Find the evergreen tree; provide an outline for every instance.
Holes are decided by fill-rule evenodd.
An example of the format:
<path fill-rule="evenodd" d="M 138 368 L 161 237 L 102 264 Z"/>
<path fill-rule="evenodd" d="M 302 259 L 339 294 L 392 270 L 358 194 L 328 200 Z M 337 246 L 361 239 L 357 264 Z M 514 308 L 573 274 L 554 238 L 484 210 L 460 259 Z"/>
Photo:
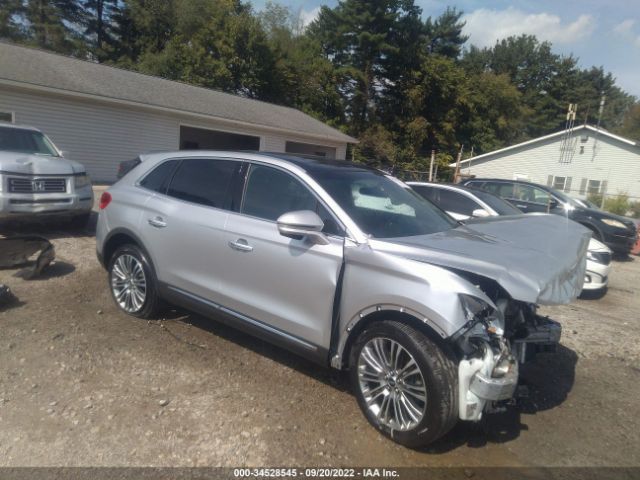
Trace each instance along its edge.
<path fill-rule="evenodd" d="M 77 53 L 84 50 L 84 46 L 81 33 L 78 26 L 83 24 L 82 11 L 78 2 L 71 0 L 27 0 L 24 9 L 24 15 L 27 25 L 27 33 L 29 40 L 39 47 L 48 49 L 63 53 Z"/>
<path fill-rule="evenodd" d="M 100 62 L 107 60 L 113 50 L 115 42 L 112 19 L 117 10 L 118 0 L 85 0 L 83 4 L 84 16 L 86 24 L 85 34 L 93 57 Z"/>

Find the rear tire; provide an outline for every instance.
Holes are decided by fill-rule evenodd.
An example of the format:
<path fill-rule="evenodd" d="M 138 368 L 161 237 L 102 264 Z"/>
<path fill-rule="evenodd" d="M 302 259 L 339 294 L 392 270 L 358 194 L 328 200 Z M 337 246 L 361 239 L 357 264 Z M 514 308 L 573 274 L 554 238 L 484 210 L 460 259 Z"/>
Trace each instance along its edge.
<path fill-rule="evenodd" d="M 158 294 L 157 281 L 154 270 L 144 251 L 134 244 L 127 244 L 118 248 L 110 258 L 108 268 L 110 291 L 117 306 L 126 313 L 139 318 L 150 319 L 155 318 L 161 309 L 161 301 Z"/>
<path fill-rule="evenodd" d="M 359 405 L 369 422 L 386 436 L 398 443 L 413 448 L 424 446 L 442 437 L 456 424 L 458 416 L 457 380 L 457 367 L 451 356 L 426 335 L 408 324 L 390 320 L 373 323 L 362 332 L 351 350 L 350 367 L 350 381 Z"/>

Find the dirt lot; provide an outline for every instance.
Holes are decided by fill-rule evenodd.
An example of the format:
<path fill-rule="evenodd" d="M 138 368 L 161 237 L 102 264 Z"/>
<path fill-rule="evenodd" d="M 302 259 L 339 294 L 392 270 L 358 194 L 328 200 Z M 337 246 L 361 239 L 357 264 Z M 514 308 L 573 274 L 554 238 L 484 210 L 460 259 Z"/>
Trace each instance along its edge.
<path fill-rule="evenodd" d="M 569 306 L 544 309 L 546 313 L 563 324 L 564 332 L 560 352 L 541 356 L 524 374 L 531 396 L 503 414 L 490 415 L 480 426 L 460 425 L 435 446 L 422 451 L 407 450 L 384 439 L 365 422 L 342 376 L 319 368 L 281 350 L 197 316 L 176 312 L 163 321 L 137 321 L 117 311 L 106 288 L 106 277 L 95 257 L 92 233 L 48 232 L 57 249 L 57 260 L 40 280 L 25 281 L 13 270 L 0 271 L 0 283 L 10 284 L 21 303 L 0 313 L 0 466 L 277 466 L 281 465 L 422 466 L 640 466 L 640 330 L 640 257 L 615 263 L 607 296 L 598 300 L 581 300 Z"/>

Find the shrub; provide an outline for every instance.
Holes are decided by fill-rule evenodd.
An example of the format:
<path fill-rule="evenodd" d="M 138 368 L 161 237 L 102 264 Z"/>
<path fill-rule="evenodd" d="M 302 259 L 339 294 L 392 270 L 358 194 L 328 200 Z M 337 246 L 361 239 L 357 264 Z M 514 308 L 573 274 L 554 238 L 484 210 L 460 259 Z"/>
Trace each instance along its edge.
<path fill-rule="evenodd" d="M 631 202 L 629 206 L 629 210 L 632 217 L 638 219 L 640 219 L 640 201 L 635 201 L 637 202 Z"/>
<path fill-rule="evenodd" d="M 612 197 L 606 198 L 604 202 L 604 210 L 614 214 L 621 215 L 625 215 L 629 209 L 630 205 L 629 199 L 627 194 L 622 193 Z"/>

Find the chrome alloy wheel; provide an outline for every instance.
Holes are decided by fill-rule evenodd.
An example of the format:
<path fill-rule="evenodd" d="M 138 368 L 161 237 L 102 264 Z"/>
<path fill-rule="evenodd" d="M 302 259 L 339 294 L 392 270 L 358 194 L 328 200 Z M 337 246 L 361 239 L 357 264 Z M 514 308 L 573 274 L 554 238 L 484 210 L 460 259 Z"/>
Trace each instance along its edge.
<path fill-rule="evenodd" d="M 409 430 L 417 426 L 425 416 L 427 401 L 427 393 L 424 379 L 419 367 L 412 355 L 397 342 L 388 338 L 377 337 L 368 341 L 362 349 L 358 359 L 358 377 L 360 389 L 368 408 L 374 415 L 380 423 L 394 430 Z"/>
<path fill-rule="evenodd" d="M 136 258 L 129 254 L 123 254 L 117 258 L 113 265 L 110 276 L 112 292 L 119 306 L 128 313 L 135 313 L 141 310 L 145 302 L 147 291 L 147 283 L 142 263 Z"/>

